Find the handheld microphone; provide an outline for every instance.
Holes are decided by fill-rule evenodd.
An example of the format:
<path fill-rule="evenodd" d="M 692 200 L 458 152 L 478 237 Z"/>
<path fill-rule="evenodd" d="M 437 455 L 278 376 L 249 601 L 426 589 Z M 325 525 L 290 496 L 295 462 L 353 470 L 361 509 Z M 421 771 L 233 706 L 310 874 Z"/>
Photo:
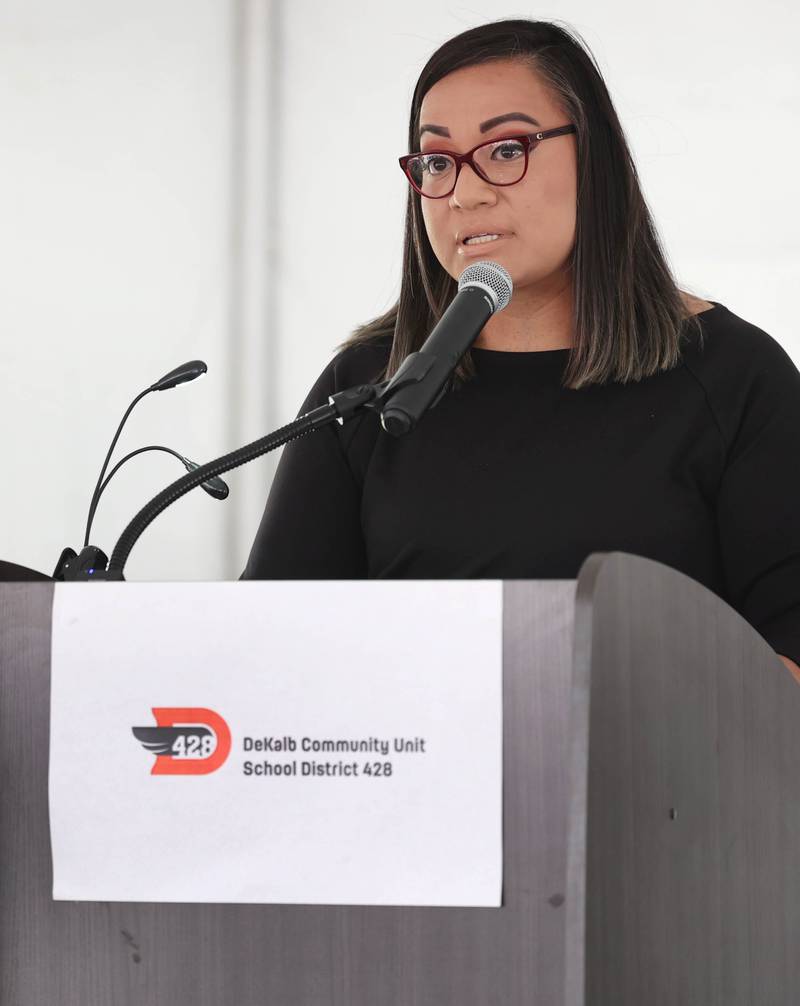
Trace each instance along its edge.
<path fill-rule="evenodd" d="M 476 339 L 490 317 L 507 306 L 513 291 L 513 283 L 507 270 L 499 263 L 483 260 L 466 267 L 459 280 L 457 293 L 418 352 L 410 353 L 381 393 L 381 399 L 390 398 L 380 414 L 382 428 L 396 437 L 410 432 L 427 409 L 435 406 L 444 392 L 446 382 L 462 357 Z"/>
<path fill-rule="evenodd" d="M 407 357 L 391 381 L 356 386 L 329 396 L 328 403 L 298 417 L 294 421 L 255 441 L 203 465 L 167 486 L 134 517 L 120 536 L 103 576 L 106 580 L 124 580 L 123 571 L 131 550 L 142 533 L 158 515 L 188 492 L 204 482 L 276 449 L 289 441 L 335 421 L 344 423 L 363 408 L 379 412 L 384 429 L 396 436 L 409 431 L 426 410 L 436 404 L 450 375 L 493 313 L 506 307 L 511 299 L 513 284 L 509 273 L 496 262 L 482 261 L 469 266 L 460 277 L 458 292 L 420 350 Z"/>

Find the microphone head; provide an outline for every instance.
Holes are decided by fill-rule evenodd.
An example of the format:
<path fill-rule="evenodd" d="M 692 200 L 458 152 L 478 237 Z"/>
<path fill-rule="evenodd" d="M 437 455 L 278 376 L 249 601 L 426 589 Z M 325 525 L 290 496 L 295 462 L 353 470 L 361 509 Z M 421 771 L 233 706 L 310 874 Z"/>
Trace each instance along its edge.
<path fill-rule="evenodd" d="M 222 500 L 226 499 L 229 493 L 229 488 L 226 482 L 218 477 L 212 477 L 201 484 L 201 488 L 215 499 Z M 198 463 L 181 456 L 184 465 L 189 472 L 193 471 L 200 467 Z"/>
<path fill-rule="evenodd" d="M 207 366 L 204 361 L 198 360 L 192 360 L 175 368 L 165 375 L 152 386 L 150 390 L 168 390 L 182 383 L 193 380 L 201 376 L 207 372 Z"/>
<path fill-rule="evenodd" d="M 470 265 L 463 271 L 458 282 L 459 293 L 465 286 L 477 286 L 486 291 L 494 304 L 494 313 L 504 309 L 510 301 L 513 291 L 513 283 L 510 275 L 506 269 L 498 263 L 490 260 L 481 260 Z"/>

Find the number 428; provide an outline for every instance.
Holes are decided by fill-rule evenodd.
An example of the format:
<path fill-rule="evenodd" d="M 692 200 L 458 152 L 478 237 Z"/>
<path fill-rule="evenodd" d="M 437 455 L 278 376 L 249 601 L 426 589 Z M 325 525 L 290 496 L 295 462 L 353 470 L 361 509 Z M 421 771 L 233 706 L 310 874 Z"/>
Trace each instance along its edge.
<path fill-rule="evenodd" d="M 176 758 L 201 758 L 211 756 L 215 746 L 213 737 L 209 734 L 203 736 L 179 734 L 174 741 L 171 750 L 172 756 Z"/>

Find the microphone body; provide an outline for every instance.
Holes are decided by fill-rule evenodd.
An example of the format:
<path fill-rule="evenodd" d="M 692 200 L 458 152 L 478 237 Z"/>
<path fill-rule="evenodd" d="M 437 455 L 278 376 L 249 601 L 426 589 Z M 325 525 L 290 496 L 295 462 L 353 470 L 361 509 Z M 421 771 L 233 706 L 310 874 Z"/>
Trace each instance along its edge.
<path fill-rule="evenodd" d="M 365 384 L 329 395 L 328 404 L 312 410 L 272 433 L 189 472 L 164 489 L 133 518 L 118 540 L 106 570 L 97 579 L 124 580 L 123 571 L 131 550 L 142 533 L 161 512 L 191 490 L 294 439 L 335 421 L 343 423 L 363 408 L 378 412 L 384 429 L 396 436 L 408 432 L 426 410 L 436 404 L 450 375 L 493 313 L 506 307 L 511 299 L 513 284 L 509 273 L 498 263 L 484 260 L 469 266 L 459 278 L 458 292 L 418 352 L 409 355 L 391 380 L 377 385 Z"/>
<path fill-rule="evenodd" d="M 410 432 L 424 413 L 436 404 L 444 391 L 446 383 L 461 358 L 476 339 L 492 314 L 508 305 L 513 287 L 511 278 L 505 269 L 496 262 L 482 261 L 466 268 L 459 281 L 459 290 L 420 349 L 408 356 L 382 392 L 381 399 L 388 400 L 381 412 L 381 423 L 385 431 L 396 436 Z"/>

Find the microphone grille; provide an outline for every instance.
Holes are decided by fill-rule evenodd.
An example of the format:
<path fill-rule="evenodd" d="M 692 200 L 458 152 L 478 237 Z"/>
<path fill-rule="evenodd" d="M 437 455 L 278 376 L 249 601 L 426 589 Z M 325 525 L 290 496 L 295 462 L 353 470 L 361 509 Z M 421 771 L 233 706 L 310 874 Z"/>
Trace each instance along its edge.
<path fill-rule="evenodd" d="M 513 290 L 513 283 L 511 277 L 505 268 L 497 262 L 486 260 L 481 260 L 470 265 L 463 271 L 458 282 L 458 288 L 460 292 L 465 286 L 476 285 L 480 286 L 487 291 L 495 302 L 495 312 L 504 309 L 510 301 Z"/>

